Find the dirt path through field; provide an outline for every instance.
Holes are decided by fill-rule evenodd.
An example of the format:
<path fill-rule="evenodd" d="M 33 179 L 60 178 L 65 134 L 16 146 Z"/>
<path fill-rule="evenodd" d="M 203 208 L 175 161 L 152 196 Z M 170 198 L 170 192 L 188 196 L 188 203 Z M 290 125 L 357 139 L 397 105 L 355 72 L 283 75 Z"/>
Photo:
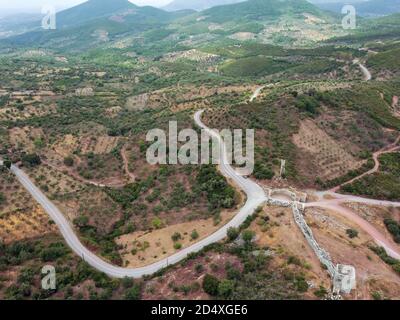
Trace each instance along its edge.
<path fill-rule="evenodd" d="M 129 167 L 129 161 L 126 152 L 126 146 L 124 145 L 121 150 L 121 156 L 123 160 L 125 173 L 128 175 L 131 181 L 131 182 L 135 182 L 136 178 L 134 174 L 130 172 Z"/>
<path fill-rule="evenodd" d="M 375 164 L 373 168 L 370 170 L 354 178 L 335 187 L 329 190 L 329 191 L 334 192 L 336 192 L 340 190 L 340 188 L 344 186 L 352 183 L 364 177 L 365 176 L 372 174 L 378 171 L 380 167 L 379 157 L 384 154 L 396 152 L 400 151 L 400 146 L 397 145 L 400 141 L 400 135 L 395 141 L 395 142 L 387 146 L 386 146 L 373 154 L 373 159 Z"/>

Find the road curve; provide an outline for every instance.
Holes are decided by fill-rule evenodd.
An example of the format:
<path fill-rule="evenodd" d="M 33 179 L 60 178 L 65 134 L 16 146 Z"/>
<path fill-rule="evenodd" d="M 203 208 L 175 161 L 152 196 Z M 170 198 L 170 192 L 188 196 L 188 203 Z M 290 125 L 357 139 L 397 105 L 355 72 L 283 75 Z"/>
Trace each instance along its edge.
<path fill-rule="evenodd" d="M 256 183 L 237 174 L 227 161 L 226 147 L 222 139 L 219 134 L 205 126 L 201 120 L 201 115 L 203 111 L 199 111 L 193 116 L 196 124 L 218 140 L 221 159 L 219 167 L 222 174 L 236 183 L 240 189 L 246 193 L 247 197 L 246 203 L 239 211 L 233 219 L 217 231 L 206 238 L 160 261 L 144 267 L 136 268 L 124 268 L 113 265 L 105 261 L 86 248 L 81 242 L 69 222 L 55 205 L 39 190 L 25 173 L 20 169 L 13 165 L 11 170 L 23 186 L 42 207 L 57 225 L 68 246 L 79 256 L 94 268 L 112 277 L 119 278 L 127 277 L 136 278 L 140 278 L 146 275 L 150 275 L 166 267 L 171 264 L 174 264 L 186 258 L 188 254 L 197 252 L 201 250 L 206 246 L 219 241 L 226 237 L 227 231 L 230 227 L 237 227 L 241 225 L 249 215 L 251 215 L 266 199 L 263 189 Z"/>
<path fill-rule="evenodd" d="M 359 60 L 360 59 L 355 59 L 353 62 L 353 63 L 358 65 L 362 72 L 364 76 L 364 81 L 370 81 L 372 78 L 372 76 L 370 72 Z"/>
<path fill-rule="evenodd" d="M 252 102 L 260 95 L 261 91 L 267 86 L 263 86 L 256 88 L 256 89 L 252 95 L 249 100 L 249 102 Z"/>

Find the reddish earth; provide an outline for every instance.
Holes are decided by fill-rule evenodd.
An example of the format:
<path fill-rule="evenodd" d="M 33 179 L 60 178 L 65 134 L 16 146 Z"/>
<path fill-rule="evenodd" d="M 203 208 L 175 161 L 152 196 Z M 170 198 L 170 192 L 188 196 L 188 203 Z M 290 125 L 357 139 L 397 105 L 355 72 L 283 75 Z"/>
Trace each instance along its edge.
<path fill-rule="evenodd" d="M 241 263 L 237 257 L 224 253 L 220 254 L 216 253 L 209 253 L 204 257 L 199 257 L 189 261 L 182 266 L 178 266 L 162 275 L 146 283 L 143 292 L 143 300 L 161 300 L 168 296 L 169 299 L 190 300 L 210 299 L 209 295 L 204 292 L 201 287 L 205 274 L 211 274 L 220 279 L 226 278 L 225 265 L 230 264 L 234 267 L 240 270 L 243 270 Z M 200 273 L 196 271 L 196 265 L 202 265 L 203 269 Z M 183 287 L 189 287 L 192 289 L 188 292 L 183 292 Z"/>

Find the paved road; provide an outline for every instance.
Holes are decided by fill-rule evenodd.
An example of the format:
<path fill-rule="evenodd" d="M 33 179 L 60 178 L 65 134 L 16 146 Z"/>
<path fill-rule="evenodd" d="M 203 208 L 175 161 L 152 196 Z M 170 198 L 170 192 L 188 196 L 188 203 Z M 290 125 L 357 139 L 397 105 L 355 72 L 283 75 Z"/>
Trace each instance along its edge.
<path fill-rule="evenodd" d="M 371 80 L 372 78 L 372 76 L 369 70 L 357 59 L 356 58 L 353 62 L 353 63 L 358 65 L 360 68 L 364 76 L 364 80 L 367 81 Z"/>
<path fill-rule="evenodd" d="M 262 87 L 258 87 L 254 92 L 250 98 L 249 102 L 252 102 L 260 95 L 261 91 L 267 86 L 260 86 Z"/>
<path fill-rule="evenodd" d="M 103 260 L 90 251 L 81 243 L 69 222 L 55 205 L 38 189 L 24 172 L 15 166 L 12 166 L 11 170 L 25 188 L 44 209 L 55 222 L 69 247 L 78 255 L 84 259 L 87 263 L 96 269 L 112 277 L 119 278 L 128 277 L 139 278 L 145 275 L 150 275 L 166 267 L 170 264 L 174 264 L 186 258 L 189 253 L 198 252 L 206 246 L 226 238 L 227 230 L 231 227 L 237 227 L 241 225 L 249 215 L 251 215 L 266 199 L 263 189 L 256 183 L 237 174 L 233 168 L 227 162 L 226 147 L 219 135 L 205 126 L 201 120 L 202 110 L 195 114 L 194 118 L 197 125 L 204 129 L 211 135 L 217 138 L 221 152 L 221 159 L 220 170 L 223 175 L 233 181 L 246 193 L 247 197 L 246 203 L 232 220 L 217 231 L 206 238 L 178 252 L 167 258 L 153 264 L 143 267 L 134 269 L 118 267 L 111 264 Z"/>
<path fill-rule="evenodd" d="M 314 193 L 318 198 L 319 198 L 317 202 L 308 203 L 309 205 L 316 204 L 321 202 L 328 203 L 341 203 L 350 202 L 363 203 L 368 205 L 372 205 L 388 207 L 400 207 L 400 202 L 372 199 L 367 198 L 358 196 L 342 194 L 337 193 L 330 191 L 319 191 Z M 330 199 L 323 198 L 326 196 L 330 198 Z"/>

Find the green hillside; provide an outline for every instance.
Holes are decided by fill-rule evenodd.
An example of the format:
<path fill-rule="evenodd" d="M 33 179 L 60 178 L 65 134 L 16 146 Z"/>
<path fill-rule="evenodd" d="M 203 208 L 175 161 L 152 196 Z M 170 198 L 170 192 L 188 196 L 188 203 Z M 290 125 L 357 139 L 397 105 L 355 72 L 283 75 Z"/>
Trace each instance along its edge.
<path fill-rule="evenodd" d="M 108 17 L 112 15 L 117 13 L 121 13 L 128 10 L 134 10 L 138 8 L 130 2 L 126 0 L 115 0 L 111 1 L 105 0 L 90 0 L 82 4 L 63 11 L 57 14 L 57 21 L 58 27 L 76 26 L 77 25 L 83 24 L 91 20 L 104 17 Z"/>
<path fill-rule="evenodd" d="M 309 13 L 321 17 L 326 15 L 322 13 L 323 12 L 310 3 L 304 0 L 249 0 L 249 1 L 236 4 L 215 7 L 204 11 L 202 15 L 207 16 L 207 21 L 221 23 L 238 20 L 242 21 L 245 20 L 260 20 L 264 18 L 273 19 L 277 18 L 283 15 L 292 15 L 305 13 Z"/>

